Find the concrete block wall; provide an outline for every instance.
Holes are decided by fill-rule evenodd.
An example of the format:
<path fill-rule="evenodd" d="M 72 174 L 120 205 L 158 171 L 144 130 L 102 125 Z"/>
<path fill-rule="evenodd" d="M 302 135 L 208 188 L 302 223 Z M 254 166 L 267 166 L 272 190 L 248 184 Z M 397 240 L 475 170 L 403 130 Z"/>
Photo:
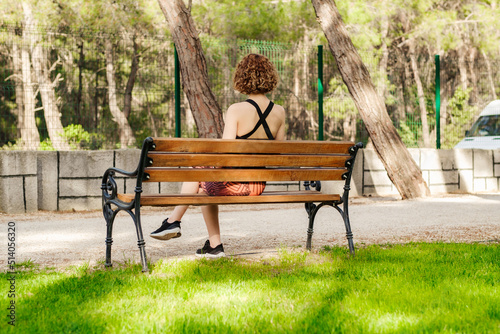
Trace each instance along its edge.
<path fill-rule="evenodd" d="M 31 212 L 38 210 L 37 200 L 38 196 L 37 171 L 37 152 L 29 151 L 0 151 L 0 211 L 12 213 Z"/>
<path fill-rule="evenodd" d="M 129 172 L 136 170 L 140 152 L 136 149 L 107 151 L 64 151 L 58 152 L 0 151 L 0 212 L 21 213 L 42 210 L 56 211 L 101 209 L 101 188 L 102 176 L 106 169 L 113 166 Z M 500 191 L 500 150 L 478 150 L 466 149 L 446 150 L 424 149 L 410 149 L 411 156 L 421 169 L 424 179 L 429 186 L 432 194 L 461 192 L 468 193 Z M 366 195 L 399 195 L 397 190 L 388 177 L 383 165 L 374 150 L 364 149 L 358 152 L 353 172 L 350 195 L 354 197 Z M 179 193 L 180 183 L 152 183 L 143 183 L 144 193 Z M 300 190 L 304 187 L 295 181 L 294 182 L 269 183 L 267 189 L 273 191 Z M 135 186 L 135 180 L 117 175 L 116 179 L 120 192 L 133 193 Z M 322 182 L 322 191 L 329 193 L 342 192 L 343 182 Z"/>
<path fill-rule="evenodd" d="M 102 175 L 108 167 L 114 166 L 115 157 L 118 151 L 65 151 L 59 153 L 58 198 L 58 210 L 64 211 L 71 210 L 84 210 L 88 208 L 98 208 L 101 204 L 101 192 L 100 187 L 102 180 Z"/>
<path fill-rule="evenodd" d="M 411 156 L 422 171 L 423 177 L 430 189 L 431 194 L 457 193 L 500 192 L 500 150 L 453 149 L 446 150 L 426 149 L 409 149 Z M 375 151 L 363 149 L 361 189 L 363 195 L 398 195 L 398 191 L 392 183 Z"/>
<path fill-rule="evenodd" d="M 100 151 L 39 151 L 0 151 L 0 211 L 8 213 L 22 213 L 40 210 L 56 211 L 83 210 L 93 210 L 102 208 L 101 191 L 102 176 L 106 169 L 113 166 L 129 172 L 134 171 L 137 167 L 141 150 L 128 150 Z M 164 183 L 152 182 L 143 184 L 144 191 L 150 193 L 178 193 L 181 186 L 177 183 Z M 117 174 L 116 179 L 120 192 L 133 193 L 136 181 Z"/>

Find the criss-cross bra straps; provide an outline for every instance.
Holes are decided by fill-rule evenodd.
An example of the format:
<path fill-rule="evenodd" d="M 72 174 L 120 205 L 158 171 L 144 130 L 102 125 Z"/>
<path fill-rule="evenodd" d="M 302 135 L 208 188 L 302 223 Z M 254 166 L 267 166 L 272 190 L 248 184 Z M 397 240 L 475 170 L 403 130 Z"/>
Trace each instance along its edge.
<path fill-rule="evenodd" d="M 252 131 L 251 131 L 245 135 L 235 137 L 238 139 L 247 139 L 256 132 L 258 128 L 262 125 L 265 131 L 268 138 L 268 139 L 273 140 L 274 138 L 270 129 L 267 123 L 266 119 L 269 114 L 273 108 L 274 104 L 271 100 L 263 114 L 260 108 L 256 102 L 250 99 L 247 99 L 246 102 L 248 102 L 253 105 L 256 109 L 259 116 L 259 120 L 255 126 Z"/>

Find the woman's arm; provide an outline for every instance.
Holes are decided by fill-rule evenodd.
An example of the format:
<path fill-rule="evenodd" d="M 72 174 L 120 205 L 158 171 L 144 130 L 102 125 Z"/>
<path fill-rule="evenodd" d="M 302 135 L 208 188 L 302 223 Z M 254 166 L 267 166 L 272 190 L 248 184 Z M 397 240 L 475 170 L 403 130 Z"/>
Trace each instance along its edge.
<path fill-rule="evenodd" d="M 277 132 L 275 140 L 283 140 L 287 139 L 285 137 L 285 124 L 283 123 L 278 130 L 278 132 Z"/>
<path fill-rule="evenodd" d="M 286 114 L 284 109 L 280 106 L 280 114 L 281 124 L 279 128 L 275 137 L 275 140 L 285 140 L 285 120 Z"/>
<path fill-rule="evenodd" d="M 232 104 L 228 109 L 226 115 L 225 124 L 222 139 L 236 139 L 237 133 L 237 123 L 238 125 L 236 114 L 236 108 Z"/>

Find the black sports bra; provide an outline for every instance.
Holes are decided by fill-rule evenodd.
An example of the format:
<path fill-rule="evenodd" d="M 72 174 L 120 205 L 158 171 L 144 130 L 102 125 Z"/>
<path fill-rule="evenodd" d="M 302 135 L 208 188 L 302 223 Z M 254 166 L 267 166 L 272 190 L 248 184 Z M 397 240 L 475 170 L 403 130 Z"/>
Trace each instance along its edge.
<path fill-rule="evenodd" d="M 270 129 L 266 121 L 266 119 L 269 114 L 273 108 L 274 104 L 271 100 L 270 102 L 264 113 L 263 114 L 260 108 L 256 102 L 250 99 L 247 99 L 246 102 L 248 102 L 253 105 L 256 109 L 259 116 L 259 120 L 253 129 L 248 133 L 242 136 L 236 136 L 236 139 L 247 139 L 252 135 L 253 135 L 258 128 L 262 125 L 265 131 L 267 136 L 269 140 L 274 140 L 274 138 Z"/>

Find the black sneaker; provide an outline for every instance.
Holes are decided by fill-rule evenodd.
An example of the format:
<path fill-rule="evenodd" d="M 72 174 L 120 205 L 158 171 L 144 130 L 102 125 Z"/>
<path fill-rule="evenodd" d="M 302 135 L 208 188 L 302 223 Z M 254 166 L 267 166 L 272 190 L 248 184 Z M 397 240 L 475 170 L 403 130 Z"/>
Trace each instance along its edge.
<path fill-rule="evenodd" d="M 172 223 L 169 223 L 167 217 L 162 223 L 161 227 L 156 230 L 150 234 L 151 237 L 156 239 L 163 240 L 168 240 L 173 238 L 177 238 L 181 236 L 181 232 L 180 221 L 176 221 Z"/>
<path fill-rule="evenodd" d="M 196 256 L 200 257 L 209 258 L 218 258 L 225 257 L 224 249 L 222 244 L 220 244 L 214 248 L 211 247 L 210 244 L 209 240 L 207 240 L 204 245 L 203 248 L 197 250 L 196 252 Z"/>

